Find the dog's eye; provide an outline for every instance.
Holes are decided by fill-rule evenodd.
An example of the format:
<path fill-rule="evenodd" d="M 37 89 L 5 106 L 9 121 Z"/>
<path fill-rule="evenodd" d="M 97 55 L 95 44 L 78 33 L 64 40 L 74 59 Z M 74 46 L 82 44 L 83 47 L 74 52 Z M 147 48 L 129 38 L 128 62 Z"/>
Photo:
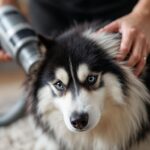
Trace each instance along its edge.
<path fill-rule="evenodd" d="M 62 92 L 65 90 L 65 85 L 60 81 L 59 81 L 54 84 L 54 85 L 56 89 Z"/>
<path fill-rule="evenodd" d="M 89 86 L 91 86 L 95 84 L 97 80 L 97 75 L 90 75 L 88 76 L 86 81 Z"/>

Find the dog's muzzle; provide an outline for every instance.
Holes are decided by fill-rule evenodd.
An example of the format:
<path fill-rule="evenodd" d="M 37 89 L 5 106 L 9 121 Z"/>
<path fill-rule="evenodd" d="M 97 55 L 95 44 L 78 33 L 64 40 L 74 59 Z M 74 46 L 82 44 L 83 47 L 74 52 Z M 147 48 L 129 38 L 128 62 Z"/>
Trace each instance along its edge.
<path fill-rule="evenodd" d="M 88 123 L 89 117 L 88 113 L 81 113 L 75 112 L 71 115 L 70 119 L 71 125 L 75 128 L 81 130 L 85 128 L 86 127 Z"/>

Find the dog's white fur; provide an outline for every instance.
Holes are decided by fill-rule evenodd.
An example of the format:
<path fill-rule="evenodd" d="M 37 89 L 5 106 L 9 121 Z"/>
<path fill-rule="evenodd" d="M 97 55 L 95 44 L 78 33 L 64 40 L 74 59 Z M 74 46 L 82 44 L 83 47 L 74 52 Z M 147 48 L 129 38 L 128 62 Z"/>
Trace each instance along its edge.
<path fill-rule="evenodd" d="M 54 100 L 49 85 L 54 89 L 53 84 L 50 83 L 42 88 L 38 92 L 38 97 L 39 101 L 38 106 L 38 113 L 42 114 L 42 118 L 43 122 L 48 122 L 51 128 L 55 133 L 57 139 L 61 141 L 63 137 L 64 142 L 70 150 L 119 150 L 120 145 L 124 147 L 129 138 L 131 132 L 135 136 L 137 130 L 140 128 L 140 122 L 147 122 L 147 116 L 144 104 L 144 101 L 148 100 L 149 96 L 148 92 L 143 83 L 138 80 L 132 73 L 130 69 L 117 62 L 122 67 L 126 74 L 128 82 L 128 86 L 130 87 L 129 94 L 128 96 L 124 96 L 121 88 L 121 84 L 118 80 L 113 74 L 109 73 L 103 74 L 104 87 L 100 88 L 95 91 L 89 92 L 81 88 L 80 94 L 75 101 L 72 100 L 72 96 L 71 92 L 68 92 L 63 96 Z M 92 29 L 91 29 L 83 33 L 83 37 L 84 36 L 95 41 L 102 47 L 107 50 L 108 54 L 113 57 L 115 56 L 118 49 L 120 45 L 120 40 L 114 40 L 114 35 L 105 33 L 99 34 L 92 33 Z M 76 110 L 80 112 L 81 111 L 88 111 L 90 118 L 89 123 L 86 132 L 81 132 L 75 133 L 73 132 L 77 132 L 71 125 L 69 119 L 71 113 Z M 77 73 L 78 78 L 82 83 L 91 72 L 86 64 L 80 64 Z M 56 77 L 61 80 L 66 84 L 68 83 L 69 77 L 66 70 L 59 68 L 56 72 Z M 138 150 L 139 147 L 134 146 L 131 150 Z M 139 150 L 149 150 L 144 148 Z M 73 68 L 72 67 L 71 62 L 69 67 Z M 71 72 L 73 77 L 73 71 Z"/>
<path fill-rule="evenodd" d="M 83 36 L 87 38 L 96 42 L 101 48 L 106 49 L 108 54 L 113 57 L 115 57 L 118 52 L 118 50 L 120 46 L 121 41 L 120 40 L 122 39 L 118 38 L 119 34 L 113 34 L 104 32 L 98 33 L 95 32 L 95 30 L 94 32 L 92 28 L 89 29 L 84 32 L 83 31 Z"/>
<path fill-rule="evenodd" d="M 84 82 L 85 78 L 86 79 L 90 72 L 88 66 L 85 64 L 81 64 L 78 69 L 77 72 L 78 77 L 81 82 Z"/>
<path fill-rule="evenodd" d="M 57 79 L 61 81 L 66 85 L 68 84 L 69 80 L 68 75 L 65 69 L 63 68 L 58 68 L 56 71 L 55 75 Z"/>

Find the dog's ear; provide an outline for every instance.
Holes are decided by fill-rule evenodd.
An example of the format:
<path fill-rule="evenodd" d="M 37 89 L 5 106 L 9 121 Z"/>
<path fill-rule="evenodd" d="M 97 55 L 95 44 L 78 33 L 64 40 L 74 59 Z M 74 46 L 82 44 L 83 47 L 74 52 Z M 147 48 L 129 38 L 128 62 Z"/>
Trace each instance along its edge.
<path fill-rule="evenodd" d="M 51 49 L 54 44 L 55 44 L 55 40 L 52 38 L 41 35 L 38 35 L 39 42 L 40 46 L 41 46 L 41 45 L 45 47 L 46 51 Z"/>

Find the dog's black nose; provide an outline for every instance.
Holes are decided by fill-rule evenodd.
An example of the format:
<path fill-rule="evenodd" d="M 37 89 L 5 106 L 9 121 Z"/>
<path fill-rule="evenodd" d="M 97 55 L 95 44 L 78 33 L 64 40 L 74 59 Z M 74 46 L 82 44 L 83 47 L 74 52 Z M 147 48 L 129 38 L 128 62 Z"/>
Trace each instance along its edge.
<path fill-rule="evenodd" d="M 86 128 L 86 126 L 88 123 L 89 115 L 86 113 L 82 113 L 74 112 L 70 118 L 70 121 L 74 128 L 79 129 L 83 129 L 85 126 Z"/>

